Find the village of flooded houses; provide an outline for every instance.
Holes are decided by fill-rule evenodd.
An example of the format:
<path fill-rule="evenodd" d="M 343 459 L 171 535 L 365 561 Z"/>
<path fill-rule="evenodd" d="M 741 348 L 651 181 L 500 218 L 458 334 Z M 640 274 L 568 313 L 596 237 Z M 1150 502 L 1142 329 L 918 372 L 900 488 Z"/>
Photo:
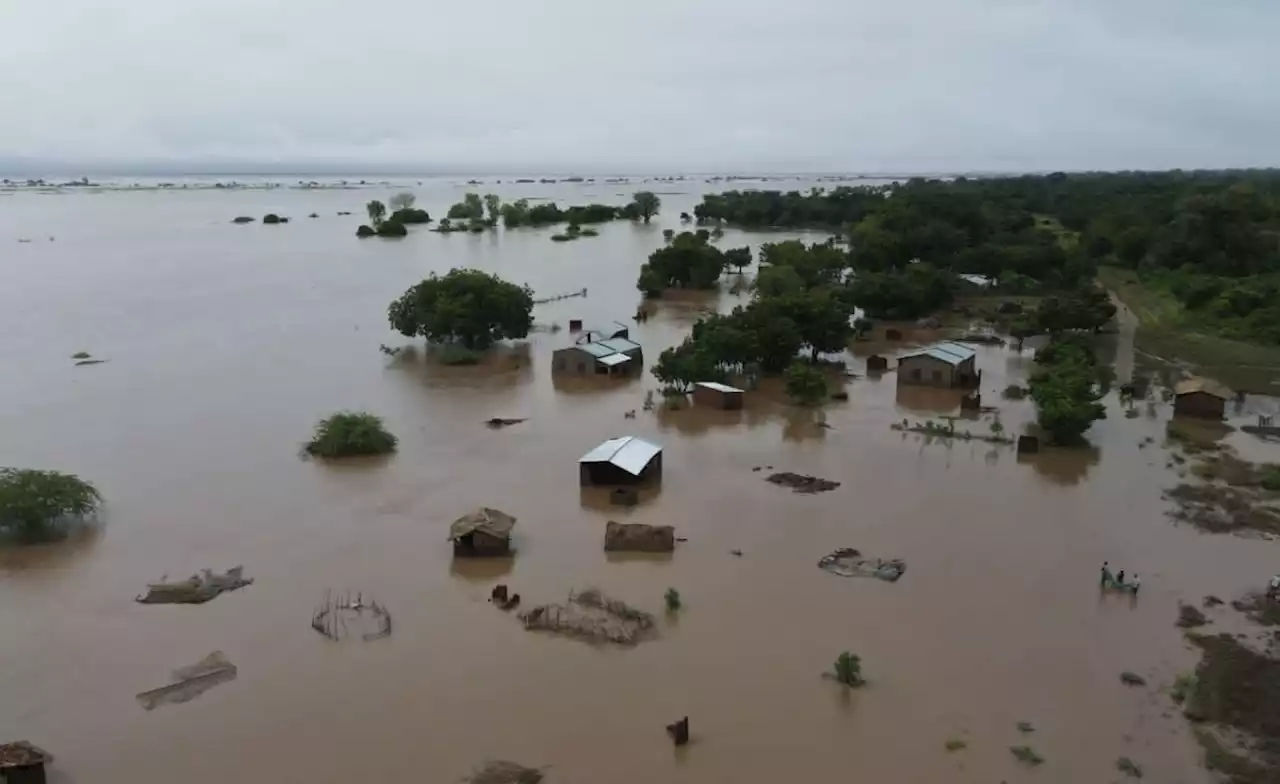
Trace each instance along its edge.
<path fill-rule="evenodd" d="M 324 217 L 265 234 L 227 225 L 224 215 L 286 207 L 296 214 L 358 208 L 362 193 L 214 193 L 15 197 L 0 226 L 59 240 L 25 246 L 0 302 L 7 333 L 29 336 L 4 351 L 13 375 L 0 393 L 6 458 L 92 476 L 106 500 L 99 525 L 60 544 L 0 552 L 0 740 L 27 739 L 50 753 L 49 782 L 459 781 L 478 769 L 518 781 L 643 783 L 866 779 L 880 781 L 1037 782 L 1214 780 L 1174 694 L 1202 657 L 1176 623 L 1190 606 L 1216 631 L 1255 635 L 1231 603 L 1259 591 L 1280 564 L 1280 546 L 1264 537 L 1206 534 L 1166 492 L 1192 480 L 1197 460 L 1229 454 L 1240 462 L 1274 460 L 1276 447 L 1243 427 L 1265 427 L 1275 399 L 1233 391 L 1137 352 L 1127 310 L 1100 339 L 1118 380 L 1083 448 L 1046 447 L 1032 439 L 1033 403 L 1005 391 L 1027 383 L 1036 348 L 975 325 L 883 324 L 826 362 L 835 398 L 813 409 L 790 404 L 775 378 L 699 382 L 679 401 L 664 399 L 648 369 L 663 349 L 678 344 L 703 314 L 743 302 L 729 274 L 718 292 L 673 294 L 638 307 L 635 272 L 700 191 L 667 192 L 654 224 L 608 224 L 595 239 L 556 246 L 543 233 L 472 236 L 415 234 L 402 243 L 357 244 L 350 223 Z M 494 271 L 545 296 L 529 339 L 497 346 L 477 366 L 445 367 L 427 346 L 387 332 L 385 304 L 427 273 L 460 265 Z M 333 462 L 299 459 L 297 446 L 322 414 L 347 408 L 377 411 L 401 440 L 395 455 Z M 819 235 L 726 231 L 726 246 Z M 462 192 L 450 181 L 421 194 L 434 213 Z M 80 348 L 110 361 L 79 369 L 64 358 Z M 1102 565 L 1142 580 L 1120 581 L 1099 586 Z"/>

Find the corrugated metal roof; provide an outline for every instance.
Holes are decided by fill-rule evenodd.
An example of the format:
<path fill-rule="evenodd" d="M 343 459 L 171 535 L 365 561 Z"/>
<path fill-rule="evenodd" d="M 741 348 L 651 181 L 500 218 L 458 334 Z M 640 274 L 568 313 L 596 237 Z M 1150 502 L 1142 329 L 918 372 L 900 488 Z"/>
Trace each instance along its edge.
<path fill-rule="evenodd" d="M 696 382 L 695 386 L 707 388 L 724 393 L 741 393 L 743 390 L 724 384 L 717 382 Z"/>
<path fill-rule="evenodd" d="M 925 347 L 899 356 L 899 360 L 920 356 L 928 356 L 955 365 L 959 364 L 973 358 L 976 354 L 975 349 L 964 344 L 948 341 Z"/>
<path fill-rule="evenodd" d="M 1198 392 L 1203 392 L 1225 400 L 1230 400 L 1234 398 L 1234 393 L 1226 386 L 1212 379 L 1201 377 L 1193 377 L 1178 382 L 1175 386 L 1175 394 L 1180 395 Z"/>
<path fill-rule="evenodd" d="M 599 359 L 600 363 L 610 367 L 616 366 L 623 363 L 631 361 L 631 357 L 625 354 L 620 353 L 616 353 Z"/>
<path fill-rule="evenodd" d="M 577 345 L 578 348 L 590 354 L 594 357 L 598 359 L 617 353 L 617 349 L 607 346 L 603 343 L 591 342 L 583 343 Z"/>
<path fill-rule="evenodd" d="M 602 341 L 599 341 L 598 345 L 607 347 L 613 351 L 620 352 L 624 352 L 641 349 L 640 345 L 628 339 L 620 337 Z"/>
<path fill-rule="evenodd" d="M 628 436 L 609 439 L 587 453 L 580 459 L 579 463 L 597 463 L 608 462 L 638 477 L 647 465 L 661 452 L 661 447 L 636 437 Z"/>

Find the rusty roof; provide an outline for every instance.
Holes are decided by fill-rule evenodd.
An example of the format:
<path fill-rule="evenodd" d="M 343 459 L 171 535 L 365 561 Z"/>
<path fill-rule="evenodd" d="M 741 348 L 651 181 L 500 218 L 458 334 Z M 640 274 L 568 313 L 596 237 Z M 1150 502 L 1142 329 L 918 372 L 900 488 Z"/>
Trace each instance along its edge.
<path fill-rule="evenodd" d="M 1219 382 L 1205 377 L 1191 377 L 1178 382 L 1175 386 L 1175 395 L 1181 395 L 1200 392 L 1206 393 L 1224 400 L 1232 400 L 1235 396 L 1233 391 Z"/>

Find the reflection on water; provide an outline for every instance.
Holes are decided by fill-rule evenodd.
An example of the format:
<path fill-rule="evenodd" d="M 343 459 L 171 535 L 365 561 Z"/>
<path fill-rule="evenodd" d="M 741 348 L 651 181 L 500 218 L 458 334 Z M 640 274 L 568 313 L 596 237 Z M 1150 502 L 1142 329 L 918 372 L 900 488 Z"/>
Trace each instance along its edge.
<path fill-rule="evenodd" d="M 464 581 L 482 583 L 495 581 L 511 574 L 514 568 L 516 556 L 510 557 L 474 558 L 454 558 L 450 561 L 449 574 Z M 512 547 L 518 556 L 519 550 L 519 533 L 517 528 Z"/>
<path fill-rule="evenodd" d="M 1064 448 L 1042 446 L 1037 454 L 1018 455 L 1018 463 L 1029 464 L 1036 473 L 1058 484 L 1069 485 L 1078 484 L 1087 477 L 1091 468 L 1099 463 L 1101 458 L 1101 449 L 1095 446 Z"/>
<path fill-rule="evenodd" d="M 967 394 L 964 390 L 946 389 L 907 384 L 896 384 L 895 400 L 900 408 L 910 412 L 946 414 L 958 414 L 960 410 L 960 401 Z"/>
<path fill-rule="evenodd" d="M 635 486 L 629 486 L 624 489 L 636 491 L 636 502 L 619 503 L 615 500 L 614 491 L 618 489 L 613 487 L 602 487 L 580 486 L 580 504 L 582 508 L 617 516 L 627 514 L 631 511 L 655 503 L 662 491 L 663 480 L 659 479 Z"/>

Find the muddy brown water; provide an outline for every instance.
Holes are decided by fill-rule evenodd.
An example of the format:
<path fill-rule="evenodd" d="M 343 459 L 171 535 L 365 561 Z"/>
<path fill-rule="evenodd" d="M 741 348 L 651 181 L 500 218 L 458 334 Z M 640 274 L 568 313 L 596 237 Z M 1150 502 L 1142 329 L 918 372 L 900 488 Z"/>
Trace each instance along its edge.
<path fill-rule="evenodd" d="M 1095 448 L 1019 461 L 1010 448 L 891 432 L 889 422 L 959 413 L 955 394 L 897 388 L 894 375 L 849 382 L 849 402 L 828 405 L 824 430 L 766 386 L 741 413 L 638 412 L 652 377 L 619 384 L 552 383 L 549 355 L 568 335 L 538 334 L 479 368 L 435 369 L 416 351 L 390 360 L 377 347 L 408 342 L 386 330 L 385 305 L 428 272 L 465 264 L 495 271 L 547 295 L 588 286 L 590 296 L 537 307 L 538 322 L 627 318 L 636 310 L 636 269 L 708 184 L 662 184 L 664 212 L 652 225 L 606 224 L 598 238 L 552 244 L 551 229 L 444 236 L 416 231 L 405 241 L 356 240 L 353 234 L 364 201 L 399 190 L 15 194 L 0 196 L 0 434 L 0 463 L 61 469 L 95 480 L 109 501 L 100 530 L 59 545 L 0 554 L 0 738 L 28 738 L 55 753 L 59 782 L 454 781 L 487 757 L 551 766 L 552 782 L 772 782 L 784 779 L 985 782 L 1029 778 L 1007 749 L 1028 742 L 1048 760 L 1033 774 L 1039 782 L 1111 781 L 1117 756 L 1139 761 L 1151 781 L 1205 783 L 1197 749 L 1162 689 L 1197 660 L 1175 626 L 1178 602 L 1255 590 L 1279 567 L 1280 544 L 1202 534 L 1167 521 L 1160 490 L 1175 483 L 1160 445 L 1170 406 L 1126 420 L 1115 401 L 1090 435 Z M 497 580 L 538 604 L 591 584 L 656 613 L 667 587 L 678 587 L 686 608 L 661 622 L 660 639 L 626 651 L 527 633 L 485 601 Z M 577 487 L 576 458 L 603 439 L 624 433 L 652 438 L 665 448 L 665 482 L 629 512 Z M 316 418 L 342 407 L 375 410 L 402 439 L 394 458 L 333 466 L 296 457 Z M 325 642 L 308 625 L 326 589 L 360 591 L 386 605 L 396 621 L 390 640 Z M 454 564 L 444 536 L 452 519 L 482 504 L 515 514 L 517 555 L 512 561 Z M 134 694 L 213 649 L 237 662 L 240 677 L 186 704 L 146 713 Z M 238 564 L 257 582 L 202 606 L 142 606 L 131 601 L 149 580 Z M 601 545 L 606 520 L 673 524 L 687 540 L 672 557 L 606 558 Z M 738 301 L 726 294 L 660 303 L 653 318 L 632 330 L 649 360 L 684 336 L 700 310 Z M 984 396 L 1014 433 L 1032 416 L 1030 401 L 1000 401 L 998 390 L 1027 374 L 1030 358 L 1001 347 L 980 349 Z M 839 578 L 815 568 L 836 547 L 907 559 L 908 574 L 896 584 Z M 499 187 L 503 195 L 621 202 L 636 186 Z M 806 497 L 766 483 L 757 465 L 840 480 L 836 491 Z M 819 676 L 844 649 L 860 654 L 869 685 L 849 693 Z M 1140 597 L 1098 596 L 1101 561 L 1143 575 Z M 462 184 L 435 180 L 415 190 L 433 215 L 461 196 Z M 695 742 L 675 752 L 662 727 L 688 714 Z M 230 218 L 273 211 L 294 217 L 288 226 L 231 225 Z M 785 237 L 727 232 L 725 246 Z M 107 363 L 76 368 L 69 356 L 84 349 Z M 495 415 L 529 420 L 497 431 L 482 423 Z M 1148 678 L 1145 690 L 1121 685 L 1124 669 Z M 965 738 L 967 750 L 947 753 L 947 739 Z"/>

